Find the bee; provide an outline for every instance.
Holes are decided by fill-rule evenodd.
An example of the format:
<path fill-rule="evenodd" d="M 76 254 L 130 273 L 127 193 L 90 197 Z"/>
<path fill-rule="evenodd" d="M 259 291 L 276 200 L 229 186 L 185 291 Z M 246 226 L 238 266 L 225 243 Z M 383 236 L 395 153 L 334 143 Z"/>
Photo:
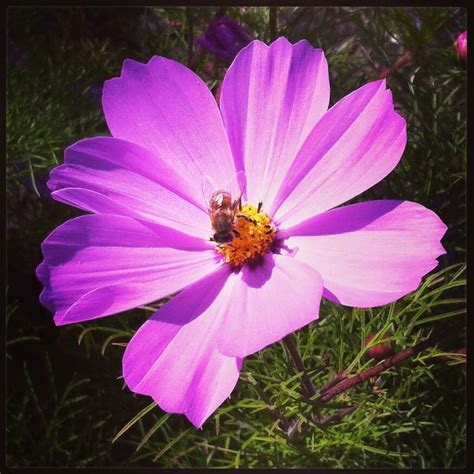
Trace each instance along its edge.
<path fill-rule="evenodd" d="M 211 224 L 215 232 L 212 238 L 212 240 L 218 243 L 227 243 L 232 241 L 235 236 L 239 236 L 238 232 L 234 229 L 234 221 L 237 210 L 241 208 L 241 199 L 235 200 L 233 201 L 230 192 L 219 190 L 214 192 L 210 200 L 208 209 L 211 220 Z"/>
<path fill-rule="evenodd" d="M 217 189 L 212 178 L 204 175 L 202 186 L 205 199 L 211 222 L 212 227 L 215 233 L 210 240 L 219 243 L 230 243 L 235 237 L 239 237 L 239 233 L 234 229 L 234 220 L 236 216 L 248 218 L 242 215 L 237 215 L 237 211 L 241 208 L 241 200 L 244 190 L 242 189 L 238 199 L 233 200 L 230 192 L 225 190 Z"/>

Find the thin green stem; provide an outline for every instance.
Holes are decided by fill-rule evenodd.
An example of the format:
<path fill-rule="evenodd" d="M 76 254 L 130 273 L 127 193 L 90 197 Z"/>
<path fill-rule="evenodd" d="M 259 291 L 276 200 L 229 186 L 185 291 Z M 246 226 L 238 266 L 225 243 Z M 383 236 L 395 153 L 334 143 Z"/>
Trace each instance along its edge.
<path fill-rule="evenodd" d="M 259 387 L 258 383 L 252 384 L 260 397 L 265 403 L 269 412 L 275 421 L 278 421 L 280 426 L 284 431 L 288 432 L 293 424 L 290 421 L 286 419 L 278 408 L 273 405 L 270 399 L 264 391 Z"/>

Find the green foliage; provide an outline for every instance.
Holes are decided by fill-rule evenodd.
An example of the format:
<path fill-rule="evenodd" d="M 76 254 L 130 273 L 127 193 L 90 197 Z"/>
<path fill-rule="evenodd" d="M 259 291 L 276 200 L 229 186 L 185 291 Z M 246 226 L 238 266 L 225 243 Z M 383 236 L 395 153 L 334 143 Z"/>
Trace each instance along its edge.
<path fill-rule="evenodd" d="M 101 458 L 109 458 L 109 453 L 105 443 L 97 450 L 97 440 L 102 439 L 104 425 L 112 415 L 104 413 L 102 418 L 90 410 L 89 396 L 84 392 L 91 379 L 80 379 L 74 373 L 63 391 L 58 390 L 50 360 L 46 353 L 44 362 L 47 374 L 47 399 L 40 398 L 26 363 L 23 367 L 26 390 L 21 394 L 15 394 L 9 401 L 7 440 L 7 464 L 12 467 L 51 466 L 75 465 L 79 467 L 96 465 Z M 86 458 L 83 453 L 88 453 Z"/>
<path fill-rule="evenodd" d="M 197 431 L 183 416 L 164 413 L 149 398 L 130 394 L 121 377 L 121 355 L 134 332 L 164 301 L 116 316 L 54 329 L 49 314 L 37 304 L 39 287 L 32 284 L 29 292 L 10 282 L 7 311 L 8 335 L 8 375 L 7 465 L 18 467 L 41 466 L 113 466 L 202 467 L 457 468 L 465 465 L 465 358 L 452 350 L 465 346 L 464 332 L 433 346 L 323 403 L 320 392 L 309 398 L 301 393 L 307 377 L 318 390 L 343 371 L 351 377 L 377 364 L 367 353 L 366 336 L 376 333 L 373 345 L 388 337 L 398 352 L 415 345 L 450 323 L 465 318 L 465 194 L 466 172 L 466 69 L 453 50 L 454 38 L 466 28 L 466 12 L 457 8 L 368 8 L 280 7 L 277 11 L 277 31 L 294 42 L 304 38 L 325 50 L 331 74 L 331 103 L 385 73 L 399 113 L 407 120 L 408 143 L 400 164 L 386 179 L 354 200 L 383 199 L 407 199 L 422 203 L 440 215 L 449 228 L 442 242 L 447 251 L 435 272 L 427 276 L 417 291 L 388 306 L 370 309 L 352 309 L 323 300 L 319 320 L 294 334 L 294 340 L 306 370 L 298 371 L 284 341 L 246 358 L 240 379 L 229 400 Z M 39 244 L 52 229 L 77 212 L 42 197 L 40 183 L 54 166 L 62 163 L 64 148 L 83 137 L 108 134 L 100 106 L 100 87 L 104 81 L 119 74 L 123 59 L 130 58 L 145 62 L 155 53 L 186 63 L 193 59 L 195 70 L 215 92 L 228 65 L 207 53 L 196 56 L 189 42 L 204 32 L 218 8 L 155 7 L 143 9 L 9 8 L 8 35 L 21 56 L 8 69 L 7 145 L 10 275 L 31 275 L 40 261 Z M 262 7 L 228 7 L 225 13 L 248 26 L 260 40 L 270 40 L 269 9 Z M 334 420 L 321 425 L 320 420 L 335 414 Z M 351 411 L 338 419 L 338 413 L 349 407 Z M 408 53 L 407 60 L 394 67 Z"/>
<path fill-rule="evenodd" d="M 412 468 L 417 467 L 462 466 L 465 446 L 465 417 L 451 409 L 454 403 L 462 408 L 464 400 L 464 358 L 440 346 L 433 347 L 400 365 L 387 370 L 373 380 L 369 380 L 347 391 L 328 403 L 318 402 L 318 394 L 310 399 L 301 395 L 303 373 L 294 370 L 291 359 L 280 342 L 246 359 L 240 381 L 229 400 L 204 427 L 202 431 L 192 430 L 182 435 L 188 424 L 182 417 L 164 414 L 152 404 L 133 418 L 117 435 L 118 441 L 136 446 L 137 454 L 132 461 L 160 459 L 159 465 L 163 467 L 275 467 L 284 466 L 353 468 L 388 467 Z M 462 318 L 465 314 L 465 301 L 463 293 L 465 265 L 455 265 L 430 275 L 418 290 L 400 301 L 379 309 L 350 309 L 324 302 L 319 321 L 297 332 L 296 341 L 311 381 L 319 389 L 343 370 L 349 377 L 375 365 L 375 361 L 367 356 L 366 335 L 375 332 L 379 337 L 390 330 L 398 352 L 425 339 L 448 318 Z M 321 426 L 313 421 L 315 416 L 333 414 L 342 408 L 356 404 L 356 410 L 336 423 Z M 275 409 L 279 410 L 283 418 L 297 423 L 292 437 L 275 418 Z M 456 337 L 458 345 L 463 343 L 462 337 Z M 163 450 L 169 451 L 166 457 L 161 456 Z M 455 341 L 449 341 L 448 349 Z M 122 442 L 120 436 L 128 438 Z"/>

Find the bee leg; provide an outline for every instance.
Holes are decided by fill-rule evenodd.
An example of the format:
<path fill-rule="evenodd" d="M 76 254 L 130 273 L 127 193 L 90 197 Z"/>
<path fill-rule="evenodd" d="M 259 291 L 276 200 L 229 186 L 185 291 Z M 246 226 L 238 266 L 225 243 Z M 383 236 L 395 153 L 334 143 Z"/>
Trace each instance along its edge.
<path fill-rule="evenodd" d="M 237 214 L 239 215 L 236 215 L 236 217 L 244 219 L 248 222 L 250 222 L 256 225 L 257 223 L 256 221 L 252 219 L 247 216 L 241 214 Z"/>
<path fill-rule="evenodd" d="M 260 213 L 263 203 L 262 201 L 259 201 L 257 211 L 257 213 Z"/>
<path fill-rule="evenodd" d="M 234 230 L 233 229 L 233 233 L 234 233 L 236 237 L 240 238 L 240 233 L 238 231 Z"/>
<path fill-rule="evenodd" d="M 242 199 L 240 195 L 238 202 L 238 208 L 241 212 L 242 208 Z"/>
<path fill-rule="evenodd" d="M 211 236 L 208 240 L 212 242 L 215 242 L 215 239 L 212 237 Z"/>

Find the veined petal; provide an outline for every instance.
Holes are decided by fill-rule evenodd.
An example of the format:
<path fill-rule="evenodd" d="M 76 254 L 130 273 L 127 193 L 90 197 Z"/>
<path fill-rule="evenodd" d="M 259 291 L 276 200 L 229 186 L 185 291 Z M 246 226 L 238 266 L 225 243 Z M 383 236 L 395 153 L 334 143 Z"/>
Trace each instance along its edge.
<path fill-rule="evenodd" d="M 329 84 L 327 63 L 322 50 L 313 48 L 305 39 L 292 46 L 285 38 L 279 38 L 269 46 L 259 41 L 254 41 L 238 54 L 225 76 L 222 87 L 220 105 L 229 139 L 238 171 L 244 169 L 247 180 L 246 193 L 248 202 L 256 203 L 263 200 L 265 209 L 269 209 L 275 197 L 276 192 L 282 183 L 291 164 L 304 141 L 319 119 L 327 110 L 329 102 Z"/>
<path fill-rule="evenodd" d="M 123 216 L 98 214 L 82 216 L 68 221 L 53 231 L 44 241 L 42 247 L 44 260 L 37 270 L 37 276 L 45 287 L 41 295 L 41 302 L 55 314 L 55 322 L 59 325 L 92 319 L 116 313 L 157 300 L 175 292 L 203 277 L 218 267 L 215 252 L 203 241 L 156 224 L 142 222 Z"/>
<path fill-rule="evenodd" d="M 380 306 L 391 302 L 413 291 L 418 287 L 423 276 L 438 265 L 437 257 L 445 253 L 440 241 L 447 228 L 435 213 L 416 203 L 405 201 L 379 200 L 355 204 L 328 211 L 288 231 L 291 236 L 286 239 L 285 244 L 296 251 L 295 258 L 303 261 L 318 271 L 323 279 L 325 289 L 323 295 L 332 300 L 349 306 L 364 307 Z"/>
<path fill-rule="evenodd" d="M 217 343 L 222 313 L 226 311 L 229 296 L 226 284 L 230 272 L 228 267 L 223 267 L 185 290 L 166 304 L 139 329 L 127 346 L 123 361 L 123 372 L 126 383 L 133 392 L 151 396 L 166 411 L 173 413 L 184 413 L 196 427 L 200 427 L 204 422 L 230 394 L 238 380 L 242 359 L 222 355 L 217 349 Z"/>
<path fill-rule="evenodd" d="M 244 266 L 239 275 L 231 274 L 232 294 L 221 328 L 218 344 L 219 349 L 223 354 L 241 357 L 249 355 L 281 339 L 292 332 L 317 319 L 319 315 L 319 308 L 322 292 L 322 281 L 319 273 L 307 265 L 291 257 L 271 254 L 267 254 L 258 266 Z"/>
<path fill-rule="evenodd" d="M 393 170 L 401 158 L 406 142 L 406 121 L 395 112 L 390 91 L 386 90 L 384 81 L 376 81 L 362 87 L 342 99 L 331 108 L 316 125 L 305 142 L 291 168 L 280 191 L 275 205 L 271 212 L 282 227 L 287 229 L 329 209 L 333 208 L 356 196 L 378 182 Z"/>
<path fill-rule="evenodd" d="M 261 349 L 317 318 L 322 289 L 322 283 L 319 274 L 308 266 L 292 258 L 278 255 L 267 255 L 259 265 L 253 268 L 245 267 L 238 273 L 231 273 L 228 265 L 189 287 L 160 309 L 137 333 L 127 347 L 124 359 L 124 373 L 126 382 L 133 391 L 151 396 L 166 411 L 186 414 L 197 427 L 207 418 L 228 395 L 236 383 L 241 362 L 239 358 Z"/>
<path fill-rule="evenodd" d="M 203 210 L 204 202 L 201 192 L 195 196 L 190 196 L 188 187 L 171 167 L 145 148 L 126 141 L 110 137 L 98 137 L 79 141 L 65 151 L 65 164 L 52 170 L 48 185 L 55 199 L 88 211 L 99 213 L 109 212 L 149 220 L 204 239 L 211 235 L 211 226 L 207 211 Z"/>
<path fill-rule="evenodd" d="M 102 103 L 107 123 L 112 135 L 138 144 L 152 151 L 162 160 L 174 168 L 193 196 L 201 196 L 201 177 L 208 174 L 219 186 L 224 186 L 235 174 L 234 164 L 220 113 L 214 98 L 204 82 L 190 70 L 178 62 L 161 57 L 155 56 L 145 65 L 132 60 L 124 60 L 121 76 L 105 82 Z"/>

